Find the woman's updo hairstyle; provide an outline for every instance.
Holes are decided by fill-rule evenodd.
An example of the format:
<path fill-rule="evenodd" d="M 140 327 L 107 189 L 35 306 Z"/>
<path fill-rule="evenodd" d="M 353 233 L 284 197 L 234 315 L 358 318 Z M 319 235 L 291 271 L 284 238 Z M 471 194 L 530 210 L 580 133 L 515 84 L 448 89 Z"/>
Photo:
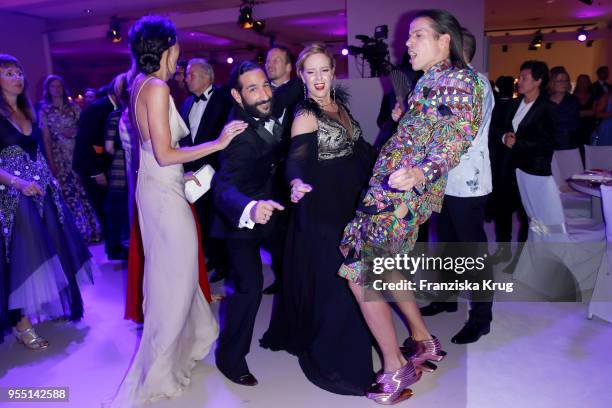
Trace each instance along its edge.
<path fill-rule="evenodd" d="M 176 29 L 173 23 L 169 19 L 159 16 L 152 15 L 140 18 L 131 28 L 129 32 L 129 39 L 131 52 L 137 69 L 147 75 L 160 70 L 160 65 L 161 57 L 164 52 L 176 43 Z"/>

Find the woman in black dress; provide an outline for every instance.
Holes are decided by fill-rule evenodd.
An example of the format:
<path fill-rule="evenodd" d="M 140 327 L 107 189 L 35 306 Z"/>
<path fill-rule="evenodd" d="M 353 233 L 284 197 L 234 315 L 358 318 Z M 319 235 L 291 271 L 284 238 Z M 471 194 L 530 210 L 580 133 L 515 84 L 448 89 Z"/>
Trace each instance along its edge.
<path fill-rule="evenodd" d="M 50 172 L 47 162 L 41 152 L 41 132 L 37 126 L 32 108 L 25 91 L 26 85 L 21 64 L 11 55 L 0 55 L 0 227 L 3 235 L 0 241 L 0 343 L 6 331 L 13 327 L 17 340 L 29 349 L 44 349 L 50 343 L 34 330 L 30 316 L 45 318 L 66 317 L 71 320 L 79 320 L 83 315 L 83 305 L 78 282 L 91 282 L 94 265 L 89 252 L 75 225 L 71 214 L 62 200 L 58 182 Z"/>
<path fill-rule="evenodd" d="M 283 284 L 283 297 L 288 333 L 283 339 L 271 328 L 262 340 L 262 346 L 277 350 L 284 349 L 298 356 L 301 368 L 311 382 L 327 391 L 347 395 L 363 395 L 373 380 L 371 336 L 348 285 L 336 272 L 344 260 L 338 248 L 344 228 L 352 218 L 362 189 L 367 183 L 374 157 L 373 149 L 364 141 L 360 127 L 350 114 L 347 107 L 347 95 L 343 90 L 333 87 L 335 60 L 323 44 L 313 44 L 302 51 L 297 62 L 297 72 L 305 84 L 306 99 L 298 106 L 291 133 L 292 137 L 287 166 L 287 178 L 291 186 L 291 201 L 296 204 L 290 222 L 285 253 Z M 272 322 L 271 327 L 280 327 Z"/>

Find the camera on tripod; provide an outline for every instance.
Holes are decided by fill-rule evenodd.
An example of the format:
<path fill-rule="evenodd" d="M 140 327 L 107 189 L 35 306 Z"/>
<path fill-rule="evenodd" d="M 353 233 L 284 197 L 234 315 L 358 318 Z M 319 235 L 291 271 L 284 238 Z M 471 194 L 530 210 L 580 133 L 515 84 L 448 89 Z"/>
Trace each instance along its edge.
<path fill-rule="evenodd" d="M 357 35 L 354 37 L 362 42 L 362 46 L 348 46 L 349 54 L 355 56 L 362 56 L 363 62 L 367 61 L 370 67 L 371 77 L 378 77 L 388 75 L 392 67 L 389 55 L 389 48 L 385 41 L 388 37 L 388 25 L 380 25 L 375 28 L 374 37 L 370 37 L 365 35 Z M 362 66 L 362 77 L 364 76 Z"/>

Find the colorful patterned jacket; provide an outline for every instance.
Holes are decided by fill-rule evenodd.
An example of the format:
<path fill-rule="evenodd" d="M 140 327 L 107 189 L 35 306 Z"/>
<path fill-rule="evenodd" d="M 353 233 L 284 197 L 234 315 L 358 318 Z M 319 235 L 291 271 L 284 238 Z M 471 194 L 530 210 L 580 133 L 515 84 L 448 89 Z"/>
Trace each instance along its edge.
<path fill-rule="evenodd" d="M 433 211 L 439 212 L 442 206 L 448 171 L 459 163 L 461 155 L 466 152 L 477 133 L 480 125 L 484 95 L 484 87 L 477 73 L 468 68 L 458 69 L 451 66 L 446 60 L 428 70 L 418 82 L 408 101 L 408 108 L 400 121 L 397 132 L 384 146 L 375 165 L 368 192 L 364 200 L 364 205 L 375 205 L 379 211 L 395 207 L 405 203 L 410 211 L 410 225 L 418 225 L 426 221 Z M 402 167 L 420 167 L 426 179 L 424 183 L 407 192 L 392 189 L 387 183 L 389 174 Z"/>

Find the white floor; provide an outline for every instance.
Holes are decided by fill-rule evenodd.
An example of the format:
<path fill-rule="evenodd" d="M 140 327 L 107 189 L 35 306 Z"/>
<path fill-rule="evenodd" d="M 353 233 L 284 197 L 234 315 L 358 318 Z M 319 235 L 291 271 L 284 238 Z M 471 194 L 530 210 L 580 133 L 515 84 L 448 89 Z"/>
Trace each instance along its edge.
<path fill-rule="evenodd" d="M 491 333 L 473 345 L 461 346 L 450 343 L 450 338 L 462 325 L 467 308 L 463 304 L 458 313 L 440 315 L 427 319 L 431 331 L 439 337 L 449 354 L 435 374 L 424 374 L 423 379 L 412 387 L 415 395 L 402 406 L 459 408 L 464 407 L 612 407 L 612 324 L 596 319 L 586 320 L 586 305 L 561 303 L 509 303 L 499 302 L 494 305 L 494 320 Z M 138 342 L 138 327 L 131 322 L 123 320 L 125 264 L 117 262 L 106 262 L 101 245 L 91 248 L 102 267 L 94 286 L 83 289 L 86 308 L 86 316 L 81 323 L 48 322 L 40 325 L 39 332 L 50 340 L 50 348 L 43 351 L 28 351 L 10 338 L 0 346 L 0 387 L 68 386 L 70 390 L 70 403 L 0 403 L 1 407 L 98 407 L 113 394 L 127 368 Z M 294 357 L 282 352 L 275 353 L 259 348 L 258 340 L 267 327 L 271 306 L 271 298 L 265 295 L 258 316 L 248 363 L 260 383 L 257 387 L 244 387 L 229 382 L 216 370 L 211 354 L 197 366 L 191 386 L 181 398 L 155 404 L 150 407 L 244 407 L 259 408 L 292 407 L 375 407 L 374 403 L 364 398 L 334 395 L 317 388 L 305 379 Z M 397 324 L 403 340 L 406 332 L 398 319 Z M 266 284 L 272 274 L 266 268 Z"/>

